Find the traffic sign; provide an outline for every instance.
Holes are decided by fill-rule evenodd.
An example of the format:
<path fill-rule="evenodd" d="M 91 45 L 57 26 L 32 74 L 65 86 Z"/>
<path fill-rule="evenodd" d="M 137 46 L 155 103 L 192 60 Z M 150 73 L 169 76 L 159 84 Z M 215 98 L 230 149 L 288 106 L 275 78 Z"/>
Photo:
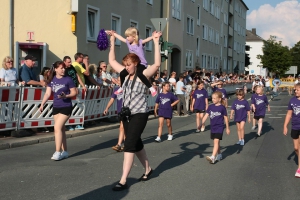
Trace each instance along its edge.
<path fill-rule="evenodd" d="M 161 31 L 161 33 L 164 29 L 168 21 L 168 18 L 152 18 L 150 19 L 153 25 L 157 31 Z"/>

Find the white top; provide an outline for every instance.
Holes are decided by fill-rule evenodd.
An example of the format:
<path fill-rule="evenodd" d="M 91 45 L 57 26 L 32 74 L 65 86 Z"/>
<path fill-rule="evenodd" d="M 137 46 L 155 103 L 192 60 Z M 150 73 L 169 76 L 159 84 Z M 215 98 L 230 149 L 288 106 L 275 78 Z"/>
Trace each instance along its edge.
<path fill-rule="evenodd" d="M 257 84 L 256 81 L 254 81 L 252 85 L 255 86 L 259 86 L 257 85 L 263 86 L 263 84 L 260 80 Z"/>
<path fill-rule="evenodd" d="M 186 94 L 184 93 L 186 92 L 182 91 L 182 87 L 184 87 L 184 83 L 182 81 L 178 81 L 176 84 L 176 94 Z"/>
<path fill-rule="evenodd" d="M 294 84 L 298 84 L 299 81 L 297 79 Z"/>
<path fill-rule="evenodd" d="M 16 69 L 14 68 L 13 68 L 6 70 L 3 68 L 1 68 L 0 71 L 0 77 L 2 80 L 3 78 L 5 82 L 13 83 L 17 83 L 16 82 L 18 78 L 18 74 Z"/>
<path fill-rule="evenodd" d="M 110 80 L 111 82 L 112 78 L 111 75 L 107 72 L 102 71 L 102 76 L 103 85 L 105 86 L 109 86 L 109 84 L 104 81 L 103 80 L 104 78 Z"/>
<path fill-rule="evenodd" d="M 269 79 L 265 79 L 265 85 L 266 87 L 270 87 L 270 80 Z"/>
<path fill-rule="evenodd" d="M 176 83 L 176 79 L 174 78 L 169 78 L 169 82 L 171 83 Z M 175 88 L 173 85 L 172 87 L 173 91 Z M 175 85 L 176 85 L 177 84 L 175 84 Z"/>

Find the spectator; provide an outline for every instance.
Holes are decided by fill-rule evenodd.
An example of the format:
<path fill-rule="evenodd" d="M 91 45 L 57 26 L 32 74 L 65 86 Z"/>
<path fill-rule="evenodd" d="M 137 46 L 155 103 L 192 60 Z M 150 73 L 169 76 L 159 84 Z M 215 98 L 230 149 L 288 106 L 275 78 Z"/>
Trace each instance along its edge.
<path fill-rule="evenodd" d="M 96 80 L 99 84 L 103 84 L 102 77 L 102 70 L 99 66 L 97 69 Z"/>
<path fill-rule="evenodd" d="M 2 68 L 0 70 L 0 82 L 5 82 L 9 84 L 11 86 L 16 86 L 14 85 L 18 83 L 18 75 L 17 71 L 13 66 L 13 58 L 6 56 L 3 60 L 2 64 Z"/>
<path fill-rule="evenodd" d="M 192 74 L 192 70 L 189 70 L 187 73 L 186 77 L 185 78 L 185 82 L 188 83 L 192 81 L 193 80 L 191 76 Z M 199 74 L 200 74 L 200 73 L 199 72 Z"/>
<path fill-rule="evenodd" d="M 188 112 L 190 108 L 190 100 L 191 96 L 192 88 L 193 81 L 189 81 L 186 85 L 185 87 L 186 91 L 185 89 L 185 94 L 186 108 Z"/>
<path fill-rule="evenodd" d="M 109 85 L 112 84 L 112 79 L 111 75 L 107 72 L 107 67 L 106 62 L 102 61 L 100 61 L 99 64 L 99 66 L 102 70 L 102 76 L 103 86 L 107 87 L 111 86 Z"/>
<path fill-rule="evenodd" d="M 45 82 L 45 84 L 46 84 L 50 75 L 50 68 L 48 67 L 43 67 L 43 68 L 39 76 L 40 82 Z"/>
<path fill-rule="evenodd" d="M 180 75 L 179 80 L 176 84 L 176 93 L 178 100 L 179 98 L 180 103 L 178 104 L 177 105 L 177 116 L 179 116 L 181 112 L 181 102 L 183 105 L 183 111 L 184 111 L 183 115 L 186 116 L 188 115 L 187 112 L 185 98 L 185 92 L 186 90 L 183 82 L 184 76 L 182 75 Z"/>
<path fill-rule="evenodd" d="M 176 78 L 175 80 L 176 76 L 176 72 L 172 72 L 170 77 L 168 81 L 170 83 L 171 91 L 171 92 L 175 93 L 176 85 Z"/>
<path fill-rule="evenodd" d="M 162 72 L 161 71 L 159 80 L 161 83 L 166 82 L 166 74 Z"/>
<path fill-rule="evenodd" d="M 168 72 L 169 71 L 165 70 L 163 72 L 165 75 L 165 82 L 167 82 L 169 78 L 168 76 Z"/>
<path fill-rule="evenodd" d="M 37 77 L 33 69 L 33 67 L 35 63 L 36 58 L 31 55 L 27 55 L 25 58 L 25 60 L 24 65 L 20 68 L 19 73 L 19 80 L 25 82 L 25 86 L 31 86 L 29 85 L 38 86 L 42 86 L 42 87 L 46 86 L 45 82 L 42 82 L 38 81 Z"/>
<path fill-rule="evenodd" d="M 83 83 L 85 86 L 85 80 L 84 75 L 89 76 L 88 66 L 85 67 L 88 69 L 83 68 L 83 67 L 80 63 L 84 62 L 83 61 L 83 54 L 79 52 L 74 55 L 74 58 L 75 60 L 72 64 L 76 71 Z"/>
<path fill-rule="evenodd" d="M 79 85 L 79 83 L 86 92 L 87 89 L 83 81 L 79 75 L 76 70 L 71 64 L 71 58 L 69 56 L 65 56 L 63 59 L 63 61 L 66 67 L 65 71 L 65 75 L 71 77 L 76 87 L 76 89 Z M 77 92 L 78 94 L 78 90 L 76 90 Z"/>

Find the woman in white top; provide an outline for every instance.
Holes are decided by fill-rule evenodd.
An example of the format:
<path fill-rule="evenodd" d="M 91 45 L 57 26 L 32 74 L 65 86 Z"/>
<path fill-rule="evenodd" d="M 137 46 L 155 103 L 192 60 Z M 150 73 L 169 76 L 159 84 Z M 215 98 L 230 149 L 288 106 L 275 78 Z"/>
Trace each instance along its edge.
<path fill-rule="evenodd" d="M 4 82 L 8 84 L 8 86 L 15 86 L 18 82 L 18 75 L 17 71 L 13 66 L 13 58 L 6 56 L 3 60 L 2 64 L 2 68 L 0 70 L 0 82 Z"/>
<path fill-rule="evenodd" d="M 171 90 L 174 94 L 175 93 L 176 85 L 176 72 L 172 72 L 170 75 L 170 77 L 168 81 L 169 81 L 170 85 L 171 87 L 172 85 Z"/>
<path fill-rule="evenodd" d="M 255 78 L 255 79 L 252 85 L 252 90 L 253 94 L 255 91 L 254 90 L 255 86 L 262 86 L 263 88 L 263 83 L 261 82 L 259 78 Z"/>

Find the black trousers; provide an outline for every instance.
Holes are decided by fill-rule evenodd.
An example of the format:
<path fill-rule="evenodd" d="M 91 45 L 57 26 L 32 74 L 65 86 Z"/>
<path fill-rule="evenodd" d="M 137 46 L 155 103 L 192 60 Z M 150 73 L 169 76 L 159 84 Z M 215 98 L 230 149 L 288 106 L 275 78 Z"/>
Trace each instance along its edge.
<path fill-rule="evenodd" d="M 140 65 L 140 63 L 137 67 L 137 77 L 149 88 L 153 87 L 152 86 L 152 85 L 149 80 L 148 80 L 146 76 L 144 76 L 143 71 L 146 69 L 144 65 Z M 122 86 L 125 80 L 125 77 L 129 74 L 126 69 L 125 69 L 121 71 L 120 74 L 121 86 Z"/>
<path fill-rule="evenodd" d="M 144 147 L 143 143 L 141 139 L 141 135 L 143 132 L 148 120 L 148 113 L 139 113 L 132 115 L 129 121 L 129 122 L 125 119 L 122 120 L 125 132 L 125 137 L 124 148 L 124 152 L 129 152 L 133 153 L 141 151 Z"/>

